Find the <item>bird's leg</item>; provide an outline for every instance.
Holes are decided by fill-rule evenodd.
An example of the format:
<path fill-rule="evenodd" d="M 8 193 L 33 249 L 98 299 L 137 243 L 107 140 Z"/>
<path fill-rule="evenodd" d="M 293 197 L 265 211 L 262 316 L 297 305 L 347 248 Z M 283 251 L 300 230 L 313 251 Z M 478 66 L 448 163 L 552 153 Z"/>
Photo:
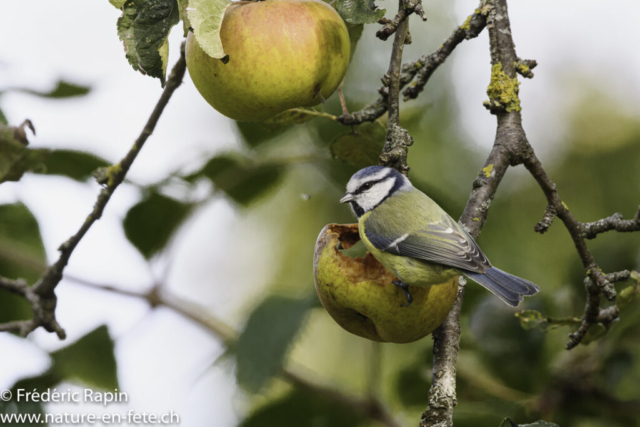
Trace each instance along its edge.
<path fill-rule="evenodd" d="M 412 303 L 413 299 L 408 289 L 408 285 L 405 283 L 401 281 L 397 280 L 398 281 L 393 281 L 392 283 L 401 289 L 404 293 L 406 297 L 407 301 L 407 303 L 403 306 L 408 306 Z"/>

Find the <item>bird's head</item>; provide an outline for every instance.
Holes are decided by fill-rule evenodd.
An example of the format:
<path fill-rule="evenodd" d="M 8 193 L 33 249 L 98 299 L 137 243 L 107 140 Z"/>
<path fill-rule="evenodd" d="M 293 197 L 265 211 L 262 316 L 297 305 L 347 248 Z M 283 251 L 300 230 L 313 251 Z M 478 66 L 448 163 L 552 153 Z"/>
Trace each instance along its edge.
<path fill-rule="evenodd" d="M 403 175 L 394 169 L 380 166 L 372 166 L 360 170 L 353 175 L 347 185 L 347 192 L 340 200 L 341 203 L 350 203 L 354 213 L 359 217 L 378 206 L 388 198 L 393 196 L 398 191 L 410 189 L 412 186 L 408 179 Z"/>

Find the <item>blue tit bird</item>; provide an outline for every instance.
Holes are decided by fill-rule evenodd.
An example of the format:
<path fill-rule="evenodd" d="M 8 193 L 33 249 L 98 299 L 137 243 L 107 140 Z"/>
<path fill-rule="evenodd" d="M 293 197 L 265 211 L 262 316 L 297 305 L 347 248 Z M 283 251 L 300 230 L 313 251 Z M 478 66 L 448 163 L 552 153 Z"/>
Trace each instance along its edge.
<path fill-rule="evenodd" d="M 472 237 L 436 203 L 422 192 L 414 187 L 406 177 L 393 169 L 379 166 L 371 166 L 356 172 L 347 184 L 347 193 L 340 199 L 340 203 L 350 203 L 352 210 L 358 218 L 360 236 L 365 246 L 374 257 L 400 280 L 392 282 L 404 291 L 408 306 L 412 301 L 407 285 L 426 286 L 443 283 L 456 276 L 464 275 L 486 288 L 510 306 L 517 306 L 525 296 L 535 295 L 540 288 L 533 283 L 493 267 Z"/>

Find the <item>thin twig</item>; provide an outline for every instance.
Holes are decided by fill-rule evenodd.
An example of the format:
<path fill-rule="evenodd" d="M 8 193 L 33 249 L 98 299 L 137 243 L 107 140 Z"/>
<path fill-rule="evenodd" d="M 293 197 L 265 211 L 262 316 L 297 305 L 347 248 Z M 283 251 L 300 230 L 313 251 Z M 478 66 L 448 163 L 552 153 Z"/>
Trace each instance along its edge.
<path fill-rule="evenodd" d="M 385 42 L 391 35 L 395 33 L 404 21 L 408 21 L 408 17 L 413 13 L 418 14 L 423 21 L 428 21 L 424 11 L 421 0 L 408 0 L 401 3 L 398 11 L 395 17 L 392 19 L 382 18 L 377 22 L 384 26 L 375 35 Z"/>
<path fill-rule="evenodd" d="M 487 4 L 487 0 L 482 0 L 479 6 L 467 20 L 455 30 L 451 36 L 432 54 L 423 56 L 416 61 L 416 65 L 420 65 L 414 82 L 405 89 L 403 93 L 405 101 L 417 98 L 424 88 L 435 71 L 449 56 L 453 51 L 462 41 L 476 38 L 483 30 L 486 26 L 487 18 L 490 8 Z"/>
<path fill-rule="evenodd" d="M 448 58 L 456 47 L 464 40 L 468 40 L 477 37 L 486 26 L 486 12 L 473 14 L 468 27 L 464 24 L 457 28 L 449 38 L 434 52 L 428 55 L 424 55 L 415 61 L 407 62 L 402 65 L 400 75 L 400 90 L 408 84 L 418 75 L 414 88 L 413 84 L 403 92 L 405 100 L 416 98 L 437 68 Z M 344 114 L 336 120 L 345 125 L 354 125 L 374 121 L 386 113 L 388 108 L 388 100 L 389 88 L 385 85 L 379 89 L 379 98 L 359 111 L 348 114 Z M 487 0 L 482 0 L 478 9 L 485 12 Z"/>
<path fill-rule="evenodd" d="M 48 331 L 57 333 L 60 339 L 65 339 L 65 333 L 58 323 L 55 316 L 56 300 L 55 289 L 62 279 L 64 270 L 74 250 L 95 222 L 101 217 L 104 210 L 111 197 L 117 188 L 123 181 L 127 173 L 146 141 L 152 133 L 161 115 L 174 92 L 182 83 L 186 68 L 183 43 L 180 58 L 174 66 L 166 85 L 160 98 L 141 133 L 126 156 L 117 164 L 103 171 L 102 182 L 105 186 L 100 193 L 92 211 L 76 233 L 59 247 L 60 254 L 58 260 L 48 268 L 40 280 L 32 287 L 26 287 L 22 296 L 30 302 L 33 312 L 33 316 L 31 320 L 0 325 L 0 330 L 17 330 L 26 335 L 38 327 L 42 327 Z"/>
<path fill-rule="evenodd" d="M 614 287 L 606 278 L 596 263 L 587 246 L 582 233 L 582 226 L 570 211 L 567 205 L 563 202 L 558 193 L 555 185 L 542 166 L 538 158 L 534 155 L 530 155 L 524 159 L 524 164 L 541 188 L 547 199 L 548 204 L 554 207 L 557 213 L 558 218 L 562 220 L 573 241 L 581 260 L 586 273 L 597 287 L 599 293 L 602 293 L 611 301 L 615 300 L 616 293 Z"/>
<path fill-rule="evenodd" d="M 557 214 L 555 209 L 552 205 L 548 205 L 546 209 L 542 220 L 534 226 L 534 231 L 538 232 L 543 235 L 550 227 Z"/>

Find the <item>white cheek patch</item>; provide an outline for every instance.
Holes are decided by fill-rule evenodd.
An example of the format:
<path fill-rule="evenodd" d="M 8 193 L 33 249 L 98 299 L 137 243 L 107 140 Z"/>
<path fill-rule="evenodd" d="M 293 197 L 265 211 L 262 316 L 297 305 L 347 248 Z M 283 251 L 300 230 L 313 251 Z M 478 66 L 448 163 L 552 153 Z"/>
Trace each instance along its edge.
<path fill-rule="evenodd" d="M 390 178 L 373 185 L 372 188 L 356 196 L 356 201 L 362 208 L 366 212 L 374 208 L 388 196 L 395 183 L 395 178 Z"/>

